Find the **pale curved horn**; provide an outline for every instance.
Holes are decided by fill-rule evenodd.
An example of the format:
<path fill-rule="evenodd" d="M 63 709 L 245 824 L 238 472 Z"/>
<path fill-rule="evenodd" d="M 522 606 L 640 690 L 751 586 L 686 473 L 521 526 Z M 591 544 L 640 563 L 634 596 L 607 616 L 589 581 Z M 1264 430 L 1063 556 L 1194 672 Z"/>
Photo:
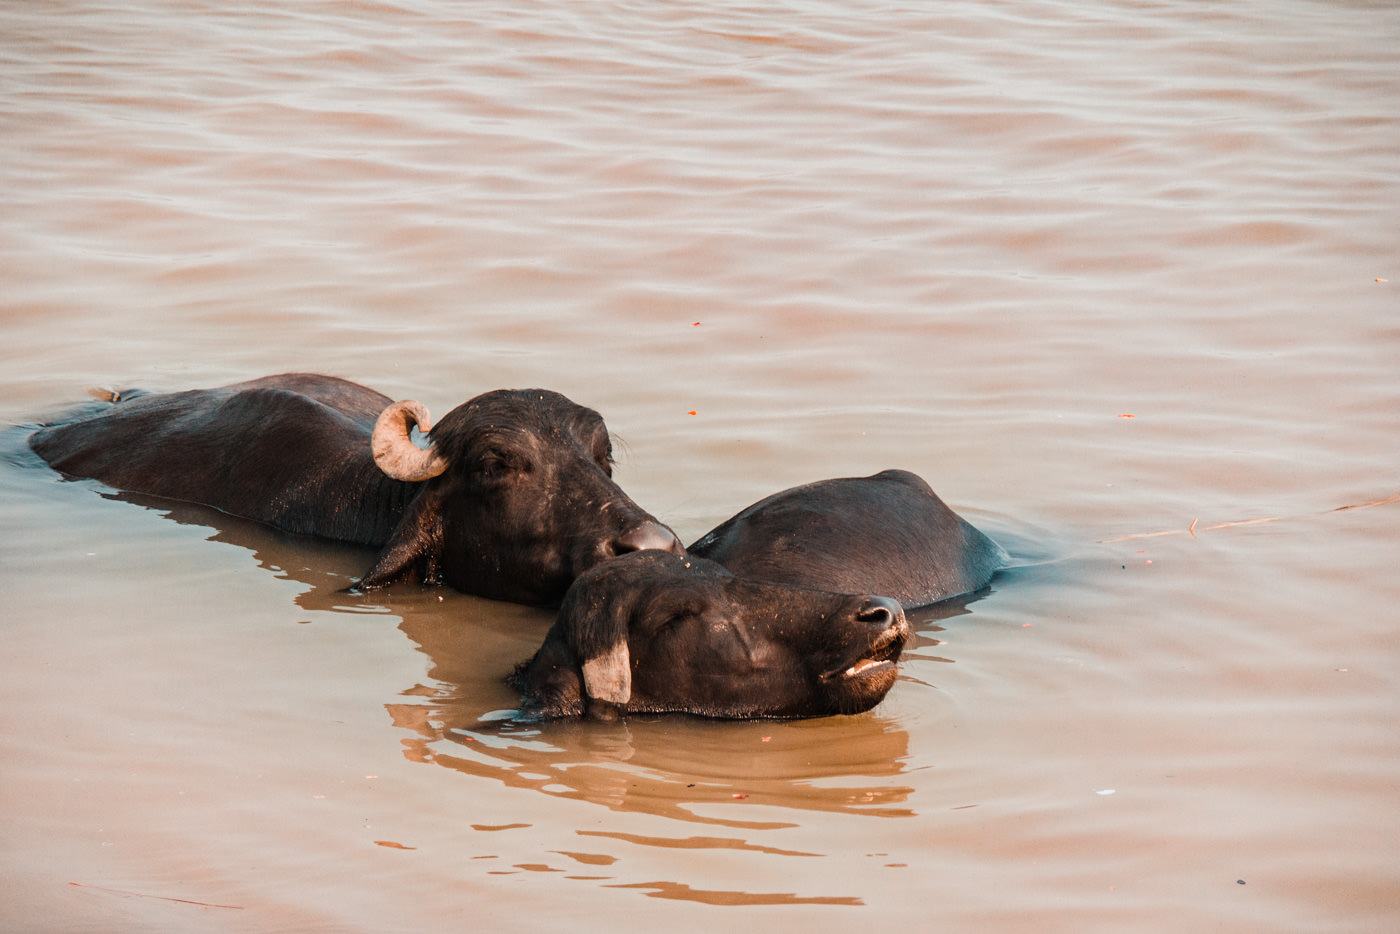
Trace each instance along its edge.
<path fill-rule="evenodd" d="M 410 432 L 415 423 L 423 432 L 430 430 L 432 424 L 427 407 L 413 399 L 392 403 L 378 416 L 371 438 L 371 448 L 375 462 L 385 474 L 397 480 L 419 482 L 438 476 L 446 470 L 448 464 L 431 449 L 420 448 L 411 441 Z"/>
<path fill-rule="evenodd" d="M 592 699 L 603 700 L 619 706 L 625 706 L 631 698 L 630 652 L 626 640 L 617 643 L 606 652 L 585 661 L 582 666 L 583 681 L 587 696 Z"/>

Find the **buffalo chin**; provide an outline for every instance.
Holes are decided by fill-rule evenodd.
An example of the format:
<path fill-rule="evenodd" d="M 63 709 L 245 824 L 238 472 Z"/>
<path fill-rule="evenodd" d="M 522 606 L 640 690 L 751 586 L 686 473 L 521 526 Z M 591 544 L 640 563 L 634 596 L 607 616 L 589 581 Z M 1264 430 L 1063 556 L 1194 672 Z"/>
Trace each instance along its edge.
<path fill-rule="evenodd" d="M 842 714 L 861 713 L 880 703 L 898 679 L 897 662 L 905 640 L 902 636 L 895 636 L 884 640 L 847 665 L 828 672 L 821 676 L 821 680 L 835 709 Z"/>
<path fill-rule="evenodd" d="M 883 700 L 898 679 L 898 668 L 893 662 L 883 660 L 851 667 L 855 670 L 846 669 L 827 681 L 828 697 L 833 713 L 848 715 L 863 713 L 873 708 Z"/>

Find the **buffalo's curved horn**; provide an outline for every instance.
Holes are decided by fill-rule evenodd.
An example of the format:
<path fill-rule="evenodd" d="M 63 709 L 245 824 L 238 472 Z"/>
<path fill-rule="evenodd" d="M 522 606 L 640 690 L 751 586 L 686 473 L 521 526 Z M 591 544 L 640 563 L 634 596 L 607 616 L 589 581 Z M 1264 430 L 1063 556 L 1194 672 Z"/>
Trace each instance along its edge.
<path fill-rule="evenodd" d="M 448 463 L 431 449 L 420 448 L 411 441 L 410 432 L 415 424 L 424 432 L 431 430 L 431 419 L 427 407 L 413 399 L 392 403 L 378 416 L 371 438 L 371 448 L 375 462 L 385 474 L 397 480 L 419 482 L 438 476 L 446 470 Z"/>
<path fill-rule="evenodd" d="M 625 706 L 630 699 L 631 692 L 630 657 L 628 646 L 625 640 L 617 643 L 607 651 L 584 662 L 582 668 L 585 691 L 589 698 L 608 702 L 620 706 Z"/>

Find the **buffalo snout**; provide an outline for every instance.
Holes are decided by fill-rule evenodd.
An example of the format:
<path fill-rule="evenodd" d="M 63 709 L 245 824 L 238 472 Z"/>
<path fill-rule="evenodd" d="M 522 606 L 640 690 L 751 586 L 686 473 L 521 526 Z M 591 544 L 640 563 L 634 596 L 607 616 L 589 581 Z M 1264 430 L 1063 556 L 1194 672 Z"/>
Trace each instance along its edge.
<path fill-rule="evenodd" d="M 848 713 L 868 708 L 885 695 L 897 679 L 897 662 L 911 633 L 904 611 L 898 601 L 882 596 L 857 597 L 846 614 L 840 617 L 833 629 L 846 637 L 845 645 L 836 655 L 837 662 L 822 675 L 822 681 L 827 685 L 838 711 Z"/>
<path fill-rule="evenodd" d="M 604 491 L 609 503 L 599 514 L 604 518 L 594 528 L 577 537 L 571 554 L 572 574 L 575 578 L 598 565 L 618 557 L 644 551 L 658 551 L 678 555 L 685 555 L 684 545 L 672 530 L 639 507 L 608 478 L 606 482 L 612 488 Z"/>
<path fill-rule="evenodd" d="M 855 619 L 859 622 L 865 624 L 875 631 L 896 630 L 902 629 L 907 632 L 908 627 L 903 609 L 899 602 L 886 597 L 870 596 L 856 612 Z"/>
<path fill-rule="evenodd" d="M 684 555 L 684 548 L 680 540 L 672 530 L 659 522 L 645 521 L 613 539 L 607 546 L 608 558 L 636 551 L 655 550 Z"/>

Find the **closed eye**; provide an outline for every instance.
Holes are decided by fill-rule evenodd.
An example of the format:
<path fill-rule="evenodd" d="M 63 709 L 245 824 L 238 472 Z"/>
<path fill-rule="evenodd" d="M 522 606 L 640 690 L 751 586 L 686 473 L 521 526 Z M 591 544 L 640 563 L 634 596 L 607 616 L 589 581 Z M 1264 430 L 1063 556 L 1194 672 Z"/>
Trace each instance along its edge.
<path fill-rule="evenodd" d="M 484 452 L 478 460 L 478 472 L 488 479 L 501 477 L 515 473 L 531 473 L 534 466 L 529 459 L 517 452 L 504 449 L 493 448 Z"/>
<path fill-rule="evenodd" d="M 610 438 L 604 430 L 595 441 L 593 447 L 593 457 L 596 464 L 611 478 L 612 470 L 615 460 Z"/>
<path fill-rule="evenodd" d="M 654 604 L 647 613 L 650 628 L 655 632 L 676 630 L 684 627 L 704 614 L 706 608 L 702 600 L 686 600 L 676 603 Z"/>

